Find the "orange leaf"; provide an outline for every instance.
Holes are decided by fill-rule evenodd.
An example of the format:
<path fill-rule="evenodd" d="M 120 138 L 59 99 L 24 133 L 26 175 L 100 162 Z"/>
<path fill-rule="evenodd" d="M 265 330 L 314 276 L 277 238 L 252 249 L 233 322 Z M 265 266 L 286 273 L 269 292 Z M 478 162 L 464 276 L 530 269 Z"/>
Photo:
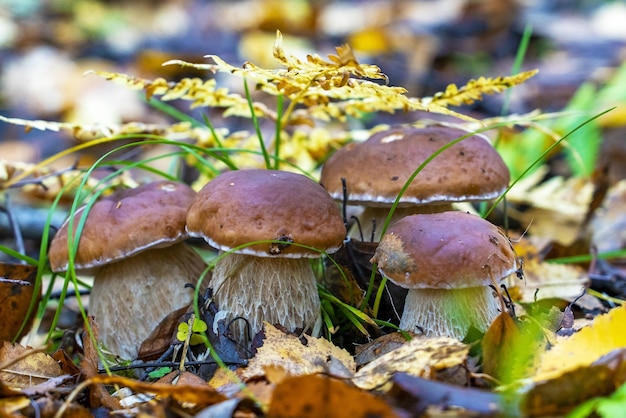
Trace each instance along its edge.
<path fill-rule="evenodd" d="M 34 294 L 38 303 L 40 296 L 39 289 L 35 289 L 37 268 L 26 264 L 18 264 L 0 263 L 0 319 L 0 340 L 10 341 L 17 337 L 25 335 L 29 330 L 34 314 L 34 308 L 32 311 L 29 318 L 25 320 Z M 17 335 L 23 323 L 26 323 L 19 336 Z"/>
<path fill-rule="evenodd" d="M 183 384 L 175 385 L 164 383 L 151 383 L 143 382 L 121 376 L 113 375 L 109 376 L 105 375 L 91 377 L 91 382 L 95 384 L 114 385 L 118 385 L 127 387 L 136 392 L 153 394 L 163 397 L 170 397 L 180 403 L 185 402 L 206 406 L 224 401 L 227 398 L 217 392 L 207 384 L 200 386 L 195 382 L 192 384 Z"/>
<path fill-rule="evenodd" d="M 341 417 L 361 418 L 372 417 L 388 418 L 398 416 L 391 407 L 382 399 L 348 384 L 343 381 L 319 375 L 302 375 L 304 376 L 286 377 L 274 390 L 269 407 L 268 417 L 281 418 L 295 417 L 302 418 L 313 418 L 324 417 L 328 418 Z"/>

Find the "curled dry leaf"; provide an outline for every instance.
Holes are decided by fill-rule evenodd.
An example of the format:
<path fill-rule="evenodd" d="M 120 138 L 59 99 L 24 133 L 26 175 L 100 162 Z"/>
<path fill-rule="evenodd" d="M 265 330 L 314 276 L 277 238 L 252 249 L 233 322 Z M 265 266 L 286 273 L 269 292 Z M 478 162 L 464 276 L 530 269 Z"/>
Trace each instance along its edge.
<path fill-rule="evenodd" d="M 404 372 L 414 376 L 429 378 L 435 377 L 435 372 L 465 365 L 470 347 L 455 339 L 447 337 L 415 337 L 402 346 L 376 359 L 359 370 L 353 378 L 353 382 L 357 387 L 368 390 L 376 389 L 387 391 L 392 387 L 391 379 L 395 373 Z M 463 375 L 465 370 L 460 370 Z"/>
<path fill-rule="evenodd" d="M 302 343 L 298 337 L 292 334 L 287 334 L 266 322 L 264 328 L 266 337 L 261 347 L 257 349 L 255 357 L 251 359 L 247 368 L 241 370 L 241 378 L 245 381 L 264 376 L 266 367 L 281 367 L 288 374 L 293 376 L 317 373 L 327 373 L 349 378 L 356 368 L 353 357 L 345 350 L 340 348 L 323 338 L 316 338 L 305 335 L 306 345 Z"/>
<path fill-rule="evenodd" d="M 180 403 L 187 403 L 192 404 L 197 407 L 204 407 L 226 400 L 224 396 L 218 393 L 207 384 L 203 385 L 199 385 L 196 380 L 191 384 L 185 384 L 173 385 L 169 383 L 149 383 L 114 375 L 109 376 L 105 375 L 99 375 L 91 378 L 90 382 L 94 384 L 113 385 L 117 385 L 130 388 L 133 392 L 140 393 L 153 394 L 159 397 L 169 397 Z"/>

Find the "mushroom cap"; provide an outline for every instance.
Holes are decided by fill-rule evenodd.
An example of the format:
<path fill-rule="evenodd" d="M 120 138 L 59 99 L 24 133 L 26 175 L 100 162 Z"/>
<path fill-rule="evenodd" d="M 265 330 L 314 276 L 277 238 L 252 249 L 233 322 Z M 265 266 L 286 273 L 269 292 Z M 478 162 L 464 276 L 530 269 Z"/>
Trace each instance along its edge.
<path fill-rule="evenodd" d="M 187 218 L 187 230 L 191 236 L 202 237 L 215 248 L 224 251 L 255 241 L 270 240 L 288 241 L 332 253 L 339 249 L 346 234 L 339 208 L 323 187 L 304 175 L 282 171 L 257 169 L 224 172 L 209 182 L 199 191 L 190 208 Z M 297 245 L 279 244 L 266 242 L 247 246 L 236 252 L 267 257 L 281 256 L 294 258 L 305 257 L 319 257 L 320 253 Z"/>
<path fill-rule="evenodd" d="M 444 145 L 468 133 L 462 130 L 443 126 L 429 126 L 424 128 L 410 127 L 398 127 L 376 133 L 364 142 L 348 144 L 337 151 L 323 166 L 320 183 L 326 188 L 334 199 L 341 200 L 343 196 L 341 178 L 346 178 L 348 203 L 369 206 L 389 206 L 393 203 L 408 179 L 425 160 Z M 400 199 L 400 205 L 416 205 L 443 202 L 476 201 L 493 199 L 502 194 L 508 186 L 510 178 L 509 170 L 498 153 L 483 136 L 473 135 L 452 146 L 430 161 L 411 183 Z"/>
<path fill-rule="evenodd" d="M 371 262 L 377 264 L 380 272 L 399 286 L 411 289 L 420 288 L 434 288 L 447 289 L 486 286 L 512 274 L 517 268 L 517 256 L 509 240 L 500 228 L 477 216 L 458 211 L 412 215 L 401 219 L 389 227 L 382 239 Z"/>
<path fill-rule="evenodd" d="M 171 181 L 157 181 L 142 185 L 136 188 L 120 190 L 100 199 L 91 207 L 82 231 L 74 263 L 76 269 L 83 270 L 98 267 L 131 256 L 149 248 L 170 245 L 186 238 L 185 223 L 187 211 L 195 195 L 195 191 L 185 184 Z M 52 270 L 56 272 L 65 271 L 68 266 L 68 234 L 69 220 L 73 219 L 73 228 L 74 234 L 86 206 L 79 209 L 63 223 L 51 243 L 49 250 L 49 258 Z"/>

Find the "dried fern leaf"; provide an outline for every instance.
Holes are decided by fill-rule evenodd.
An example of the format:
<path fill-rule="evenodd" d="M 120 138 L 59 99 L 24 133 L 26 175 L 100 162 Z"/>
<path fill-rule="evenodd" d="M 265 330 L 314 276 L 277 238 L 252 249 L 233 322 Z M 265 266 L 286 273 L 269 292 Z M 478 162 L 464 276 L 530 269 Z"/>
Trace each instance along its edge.
<path fill-rule="evenodd" d="M 77 194 L 80 181 L 86 174 L 83 170 L 72 168 L 64 170 L 55 170 L 49 167 L 38 164 L 23 162 L 17 162 L 0 159 L 0 191 L 10 187 L 19 188 L 27 195 L 46 200 L 54 200 L 61 191 L 64 197 L 71 198 Z M 137 183 L 131 178 L 129 172 L 125 172 L 110 181 L 109 186 L 137 187 Z M 95 177 L 88 177 L 81 191 L 94 191 L 103 187 L 101 180 Z"/>
<path fill-rule="evenodd" d="M 173 140 L 174 136 L 180 138 L 182 133 L 192 131 L 189 124 L 182 122 L 177 124 L 169 125 L 148 124 L 137 122 L 131 122 L 123 124 L 87 124 L 69 123 L 40 120 L 29 120 L 17 118 L 10 118 L 0 115 L 0 120 L 15 125 L 24 126 L 26 131 L 33 129 L 55 131 L 66 131 L 71 132 L 75 139 L 79 142 L 83 143 L 102 138 L 111 138 L 115 136 L 125 135 L 146 134 L 167 137 L 169 134 Z"/>
<path fill-rule="evenodd" d="M 463 86 L 459 88 L 454 84 L 448 85 L 445 91 L 437 93 L 431 98 L 425 98 L 424 101 L 427 105 L 438 105 L 443 107 L 452 106 L 459 106 L 465 104 L 472 104 L 477 100 L 481 100 L 484 94 L 495 94 L 520 84 L 536 74 L 539 70 L 533 70 L 524 72 L 509 76 L 504 76 L 492 78 L 482 77 L 471 80 Z"/>
<path fill-rule="evenodd" d="M 305 60 L 286 53 L 283 48 L 282 35 L 278 31 L 273 50 L 274 58 L 286 68 L 276 69 L 264 69 L 248 61 L 241 67 L 234 66 L 215 55 L 205 55 L 212 63 L 192 63 L 180 60 L 170 60 L 162 65 L 178 65 L 215 73 L 224 73 L 241 77 L 254 84 L 255 88 L 273 96 L 281 95 L 295 104 L 293 111 L 287 115 L 288 119 L 282 121 L 283 125 L 305 125 L 314 126 L 313 120 L 329 121 L 333 119 L 343 121 L 348 116 L 358 116 L 364 113 L 383 111 L 387 112 L 420 110 L 446 114 L 469 121 L 477 120 L 450 110 L 444 105 L 406 96 L 407 89 L 386 85 L 388 79 L 378 66 L 359 63 L 350 47 L 345 45 L 336 48 L 337 55 L 330 55 L 326 61 L 317 55 L 308 55 Z M 161 100 L 182 99 L 192 101 L 191 107 L 225 107 L 224 116 L 234 116 L 251 117 L 249 107 L 245 98 L 224 88 L 218 88 L 215 79 L 204 81 L 197 78 L 168 83 L 164 79 L 147 80 L 118 73 L 94 72 L 99 75 L 132 88 L 145 90 L 148 97 L 155 95 L 161 96 Z M 255 116 L 275 120 L 277 115 L 262 103 L 253 102 Z M 385 84 L 380 84 L 372 80 L 383 80 Z"/>

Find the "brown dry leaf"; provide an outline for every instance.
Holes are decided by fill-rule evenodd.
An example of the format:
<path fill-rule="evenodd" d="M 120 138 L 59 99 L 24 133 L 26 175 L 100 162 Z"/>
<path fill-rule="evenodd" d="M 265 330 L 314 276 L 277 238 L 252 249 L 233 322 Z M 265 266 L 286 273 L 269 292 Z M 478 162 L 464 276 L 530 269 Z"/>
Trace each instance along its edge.
<path fill-rule="evenodd" d="M 269 407 L 268 416 L 276 418 L 313 418 L 324 417 L 328 418 L 339 417 L 350 417 L 357 418 L 376 417 L 385 418 L 398 416 L 387 402 L 369 393 L 354 387 L 343 381 L 328 377 L 316 375 L 287 377 L 274 390 Z"/>
<path fill-rule="evenodd" d="M 64 349 L 59 349 L 52 354 L 52 358 L 58 363 L 61 368 L 62 372 L 67 375 L 76 376 L 80 374 L 80 370 L 78 367 Z"/>
<path fill-rule="evenodd" d="M 83 375 L 87 378 L 98 377 L 98 356 L 97 349 L 94 343 L 98 340 L 98 332 L 97 325 L 92 317 L 88 317 L 85 326 L 85 331 L 83 335 L 83 342 L 84 356 L 80 363 L 80 369 Z M 95 408 L 101 406 L 112 410 L 116 410 L 121 408 L 119 401 L 113 397 L 102 385 L 95 385 L 89 390 L 90 406 Z M 88 334 L 90 329 L 93 335 Z"/>
<path fill-rule="evenodd" d="M 0 381 L 13 388 L 27 388 L 45 382 L 49 379 L 63 375 L 62 374 L 61 368 L 53 358 L 44 353 L 33 351 L 32 354 L 28 354 L 32 349 L 26 348 L 18 344 L 14 344 L 4 341 L 0 349 L 0 368 Z M 13 361 L 18 358 L 19 360 Z"/>
<path fill-rule="evenodd" d="M 592 241 L 599 253 L 619 250 L 626 247 L 626 180 L 622 180 L 610 188 L 602 206 L 595 212 L 590 224 L 592 237 Z"/>
<path fill-rule="evenodd" d="M 626 371 L 626 349 L 618 349 L 611 352 L 590 365 L 568 370 L 557 376 L 543 381 L 537 381 L 533 377 L 533 383 L 523 395 L 520 405 L 521 416 L 561 416 L 571 410 L 574 405 L 578 405 L 591 398 L 601 396 L 607 396 L 614 392 L 623 382 Z"/>
<path fill-rule="evenodd" d="M 392 387 L 391 378 L 395 373 L 404 372 L 414 376 L 430 378 L 438 371 L 464 365 L 468 357 L 469 346 L 455 339 L 447 337 L 416 337 L 402 346 L 376 359 L 359 370 L 353 378 L 353 382 L 357 387 L 368 390 L 376 389 L 384 391 L 388 391 Z"/>
<path fill-rule="evenodd" d="M 520 280 L 513 274 L 508 279 L 508 285 L 517 301 L 525 303 L 531 303 L 538 299 L 556 298 L 571 301 L 580 296 L 589 283 L 587 272 L 578 266 L 572 265 L 551 263 L 543 261 L 538 249 L 526 237 L 512 242 L 517 254 L 524 262 L 524 281 Z"/>
<path fill-rule="evenodd" d="M 586 327 L 569 337 L 562 337 L 558 339 L 556 345 L 542 355 L 539 360 L 539 365 L 533 379 L 535 381 L 547 380 L 559 376 L 565 372 L 590 365 L 601 357 L 614 350 L 626 348 L 626 333 L 624 333 L 624 325 L 626 321 L 626 306 L 622 306 L 613 309 L 607 314 L 596 317 L 591 326 Z"/>
<path fill-rule="evenodd" d="M 264 369 L 268 366 L 280 366 L 291 376 L 324 372 L 345 377 L 349 377 L 356 369 L 354 359 L 347 351 L 336 346 L 324 338 L 316 338 L 305 335 L 306 345 L 303 344 L 297 336 L 284 333 L 268 323 L 264 323 L 264 329 L 266 338 L 253 359 L 251 359 L 247 368 L 240 370 L 241 378 L 246 381 L 256 377 L 263 377 L 266 373 Z"/>
<path fill-rule="evenodd" d="M 36 285 L 37 267 L 23 264 L 0 263 L 0 319 L 0 340 L 10 341 L 16 338 L 25 319 L 34 296 L 35 298 L 33 308 L 20 336 L 24 335 L 29 331 L 37 304 L 40 298 L 40 290 Z"/>
<path fill-rule="evenodd" d="M 31 405 L 31 399 L 26 396 L 12 396 L 5 398 L 0 398 L 0 416 L 4 418 L 5 417 L 12 417 L 16 416 L 18 417 L 23 415 L 18 415 L 22 409 L 23 411 Z"/>
<path fill-rule="evenodd" d="M 199 385 L 195 380 L 193 384 L 184 384 L 174 385 L 167 383 L 148 383 L 120 376 L 114 375 L 109 376 L 105 375 L 99 375 L 91 378 L 90 382 L 94 384 L 111 385 L 117 385 L 127 387 L 133 391 L 139 393 L 153 394 L 162 397 L 170 397 L 180 403 L 186 402 L 203 407 L 224 401 L 226 398 L 217 392 L 207 384 Z"/>
<path fill-rule="evenodd" d="M 569 245 L 575 241 L 578 236 L 592 198 L 594 186 L 590 179 L 578 177 L 566 178 L 557 176 L 537 185 L 532 180 L 538 181 L 545 174 L 545 170 L 538 170 L 526 180 L 518 183 L 506 193 L 508 202 L 530 205 L 522 214 L 510 210 L 509 214 L 528 226 L 528 231 L 532 236 L 548 237 L 557 242 L 564 245 Z"/>
<path fill-rule="evenodd" d="M 385 334 L 365 344 L 357 346 L 355 350 L 355 360 L 358 367 L 362 366 L 373 361 L 379 357 L 402 346 L 407 343 L 407 339 L 401 332 L 395 332 L 393 333 Z M 415 338 L 416 334 L 410 334 Z"/>
<path fill-rule="evenodd" d="M 172 344 L 178 326 L 181 322 L 181 319 L 188 309 L 188 307 L 184 306 L 166 316 L 142 343 L 138 351 L 137 358 L 145 361 L 154 360 L 160 357 Z"/>

